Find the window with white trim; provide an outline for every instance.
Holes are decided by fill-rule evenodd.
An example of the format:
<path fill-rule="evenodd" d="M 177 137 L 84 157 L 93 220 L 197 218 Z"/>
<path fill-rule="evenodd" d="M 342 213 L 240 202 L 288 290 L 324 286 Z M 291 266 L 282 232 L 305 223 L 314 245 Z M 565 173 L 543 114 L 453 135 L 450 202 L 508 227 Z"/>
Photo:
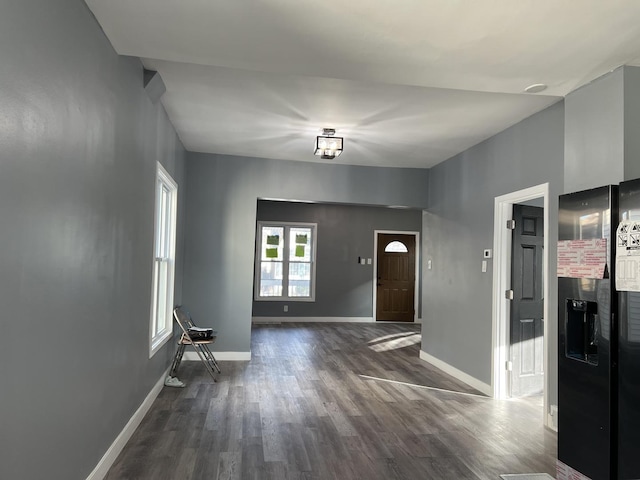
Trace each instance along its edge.
<path fill-rule="evenodd" d="M 257 245 L 255 273 L 255 300 L 315 301 L 315 274 L 316 224 L 311 224 L 280 222 L 258 222 L 256 246 Z"/>
<path fill-rule="evenodd" d="M 175 259 L 177 201 L 178 187 L 176 183 L 160 163 L 157 163 L 155 210 L 153 285 L 150 328 L 150 357 L 172 336 L 173 329 L 172 318 L 174 291 Z"/>

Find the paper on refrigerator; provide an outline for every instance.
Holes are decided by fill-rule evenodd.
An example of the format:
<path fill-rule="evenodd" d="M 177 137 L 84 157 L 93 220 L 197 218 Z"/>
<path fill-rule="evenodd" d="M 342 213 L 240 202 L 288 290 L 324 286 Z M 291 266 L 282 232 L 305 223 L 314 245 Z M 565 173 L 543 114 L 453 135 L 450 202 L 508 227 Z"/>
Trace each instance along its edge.
<path fill-rule="evenodd" d="M 616 289 L 622 291 L 627 291 L 640 292 L 640 222 L 628 220 L 619 223 L 616 233 Z"/>
<path fill-rule="evenodd" d="M 607 259 L 607 242 L 605 238 L 599 238 L 595 239 L 575 240 L 566 240 L 558 241 L 557 254 L 557 277 L 577 278 L 600 279 L 604 278 L 606 269 Z"/>

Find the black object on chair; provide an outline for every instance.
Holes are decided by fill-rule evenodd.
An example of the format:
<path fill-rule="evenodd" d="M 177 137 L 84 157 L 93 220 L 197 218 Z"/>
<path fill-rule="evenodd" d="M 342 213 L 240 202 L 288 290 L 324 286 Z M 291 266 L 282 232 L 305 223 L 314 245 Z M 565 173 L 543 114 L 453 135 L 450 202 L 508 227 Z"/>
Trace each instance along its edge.
<path fill-rule="evenodd" d="M 209 347 L 212 344 L 216 341 L 217 335 L 217 331 L 207 328 L 197 327 L 186 310 L 179 306 L 174 309 L 173 314 L 175 320 L 180 327 L 182 332 L 178 341 L 178 348 L 173 360 L 170 372 L 170 377 L 175 377 L 183 356 L 186 346 L 191 345 L 198 355 L 200 359 L 215 382 L 215 372 L 221 373 L 219 366 Z"/>

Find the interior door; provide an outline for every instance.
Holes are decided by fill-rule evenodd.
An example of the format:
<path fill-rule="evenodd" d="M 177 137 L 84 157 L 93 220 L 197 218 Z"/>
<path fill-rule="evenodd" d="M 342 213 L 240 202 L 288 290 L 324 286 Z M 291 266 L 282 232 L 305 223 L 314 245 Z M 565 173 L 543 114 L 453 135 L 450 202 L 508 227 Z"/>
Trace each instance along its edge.
<path fill-rule="evenodd" d="M 544 330 L 543 325 L 544 300 L 543 295 L 543 251 L 544 239 L 543 208 L 530 206 L 514 205 L 513 215 L 515 222 L 512 240 L 512 284 L 513 298 L 511 304 L 510 339 L 511 365 L 511 396 L 516 397 L 541 394 L 544 388 L 543 353 Z"/>
<path fill-rule="evenodd" d="M 377 265 L 377 282 L 376 321 L 398 321 L 413 322 L 415 314 L 415 236 L 407 234 L 378 234 Z"/>

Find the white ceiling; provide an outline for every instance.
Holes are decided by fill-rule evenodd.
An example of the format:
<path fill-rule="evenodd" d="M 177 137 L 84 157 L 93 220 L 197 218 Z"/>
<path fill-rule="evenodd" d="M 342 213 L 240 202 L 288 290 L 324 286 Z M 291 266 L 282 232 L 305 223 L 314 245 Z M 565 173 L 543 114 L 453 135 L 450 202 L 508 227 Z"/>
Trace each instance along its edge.
<path fill-rule="evenodd" d="M 191 151 L 306 161 L 322 161 L 312 153 L 315 137 L 326 126 L 345 138 L 345 152 L 331 163 L 425 168 L 437 164 L 549 106 L 573 90 L 619 66 L 640 64 L 640 3 L 636 0 L 362 0 L 311 2 L 301 0 L 85 0 L 118 53 L 141 57 L 146 68 L 159 71 L 168 90 L 161 99 L 186 148 Z M 546 83 L 550 88 L 539 94 L 522 93 L 526 87 L 535 83 Z"/>

